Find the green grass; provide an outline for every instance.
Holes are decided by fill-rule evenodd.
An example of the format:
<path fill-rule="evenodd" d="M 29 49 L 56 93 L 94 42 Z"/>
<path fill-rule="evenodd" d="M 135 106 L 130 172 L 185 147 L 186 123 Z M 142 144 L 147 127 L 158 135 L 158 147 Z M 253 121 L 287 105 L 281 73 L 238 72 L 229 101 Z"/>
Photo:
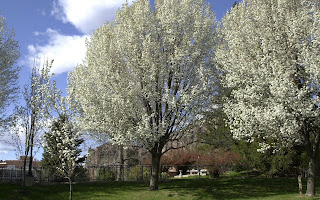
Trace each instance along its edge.
<path fill-rule="evenodd" d="M 224 178 L 216 179 L 203 178 L 199 179 L 187 179 L 169 180 L 165 182 L 160 182 L 159 187 L 159 191 L 148 191 L 148 183 L 124 182 L 95 183 L 77 184 L 73 185 L 74 191 L 73 200 L 85 200 L 128 199 L 132 200 L 139 199 L 153 199 L 157 200 L 178 199 L 243 199 L 287 200 L 320 199 L 320 196 L 309 198 L 298 194 L 297 178 L 250 178 L 246 179 L 242 178 Z M 18 185 L 0 183 L 0 200 L 59 200 L 68 199 L 68 184 L 61 184 L 46 186 L 36 186 L 27 188 L 27 191 L 22 192 L 22 188 Z M 320 193 L 320 185 L 316 190 Z M 304 189 L 307 186 L 304 179 Z"/>

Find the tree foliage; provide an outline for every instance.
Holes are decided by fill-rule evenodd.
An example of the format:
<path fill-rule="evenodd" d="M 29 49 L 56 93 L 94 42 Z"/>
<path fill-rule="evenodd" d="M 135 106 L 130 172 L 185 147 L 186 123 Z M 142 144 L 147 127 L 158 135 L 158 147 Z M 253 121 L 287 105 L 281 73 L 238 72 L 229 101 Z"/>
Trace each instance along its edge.
<path fill-rule="evenodd" d="M 46 153 L 50 156 L 47 158 L 50 164 L 52 164 L 60 174 L 63 178 L 68 178 L 69 182 L 70 190 L 70 194 L 69 199 L 72 200 L 72 181 L 71 179 L 75 170 L 76 166 L 76 162 L 81 151 L 78 147 L 83 141 L 80 137 L 80 134 L 74 130 L 66 115 L 60 115 L 57 121 L 53 121 L 50 133 L 47 133 L 44 135 L 45 141 L 43 145 L 44 149 L 44 153 Z"/>
<path fill-rule="evenodd" d="M 257 148 L 259 148 L 258 142 L 248 143 L 244 141 L 239 141 L 234 144 L 232 151 L 238 154 L 241 158 L 244 164 L 248 165 L 248 169 L 254 169 L 260 174 L 267 176 L 297 176 L 301 174 L 308 166 L 303 146 L 296 145 L 292 147 L 288 148 L 283 148 L 275 152 L 271 149 L 267 150 L 263 153 L 257 152 Z"/>
<path fill-rule="evenodd" d="M 61 173 L 57 172 L 57 167 L 60 167 L 61 164 L 65 158 L 59 158 L 60 154 L 59 150 L 62 148 L 58 147 L 63 143 L 62 139 L 68 139 L 72 138 L 76 141 L 74 141 L 75 146 L 73 148 L 70 143 L 70 150 L 72 150 L 74 154 L 71 156 L 76 158 L 76 165 L 80 156 L 81 150 L 79 147 L 83 142 L 84 141 L 82 138 L 78 138 L 75 136 L 80 136 L 75 134 L 71 124 L 70 123 L 68 117 L 64 115 L 60 115 L 58 119 L 55 121 L 53 121 L 51 127 L 50 131 L 45 132 L 43 136 L 44 140 L 44 147 L 43 157 L 41 161 L 43 167 L 48 170 L 50 175 L 54 175 L 61 176 Z M 65 127 L 69 122 L 69 126 L 67 126 L 67 131 L 65 131 L 65 134 L 71 134 L 65 137 L 57 135 L 58 132 L 62 132 Z"/>
<path fill-rule="evenodd" d="M 9 117 L 8 134 L 10 134 L 12 139 L 11 144 L 13 144 L 16 149 L 18 156 L 24 155 L 24 177 L 26 173 L 27 158 L 29 158 L 28 167 L 28 176 L 33 176 L 32 171 L 32 164 L 35 146 L 40 146 L 39 136 L 40 130 L 45 128 L 44 118 L 42 114 L 41 108 L 43 107 L 43 103 L 44 95 L 40 89 L 45 88 L 50 84 L 50 77 L 48 73 L 50 68 L 52 64 L 47 62 L 42 68 L 36 65 L 36 61 L 32 68 L 30 76 L 29 84 L 25 85 L 23 93 L 23 97 L 24 101 L 22 105 L 16 107 L 13 112 Z"/>
<path fill-rule="evenodd" d="M 150 151 L 154 158 L 154 167 L 158 166 L 164 145 L 168 143 L 175 144 L 184 136 L 201 117 L 202 111 L 210 107 L 214 92 L 217 88 L 215 84 L 217 80 L 212 62 L 213 48 L 216 40 L 215 23 L 215 17 L 209 5 L 205 4 L 203 0 L 156 0 L 153 10 L 148 0 L 139 0 L 130 5 L 126 4 L 117 12 L 115 20 L 111 23 L 107 23 L 95 31 L 87 45 L 87 52 L 85 62 L 77 67 L 69 76 L 69 92 L 80 114 L 78 120 L 82 129 L 97 134 L 101 138 L 106 137 L 111 139 L 114 143 L 123 144 L 131 143 L 142 146 Z M 158 173 L 160 167 L 153 169 L 153 173 Z M 157 189 L 157 185 L 149 187 L 152 189 Z M 152 176 L 157 179 L 157 175 Z"/>
<path fill-rule="evenodd" d="M 16 61 L 20 56 L 19 50 L 18 43 L 14 38 L 15 35 L 13 30 L 9 29 L 6 25 L 4 16 L 0 16 L 0 113 L 3 113 L 8 105 L 17 97 L 18 91 L 19 88 L 17 84 L 17 80 L 19 75 L 20 67 L 15 66 Z"/>
<path fill-rule="evenodd" d="M 234 138 L 249 141 L 259 138 L 260 151 L 265 151 L 271 148 L 289 147 L 293 144 L 304 144 L 310 159 L 307 195 L 313 196 L 315 192 L 314 184 L 316 159 L 318 153 L 320 137 L 319 126 L 319 91 L 320 34 L 320 12 L 318 0 L 274 0 L 270 1 L 260 0 L 244 0 L 231 10 L 222 20 L 220 33 L 222 40 L 216 54 L 217 60 L 225 74 L 224 82 L 227 87 L 233 88 L 232 94 L 227 100 L 224 108 L 229 120 L 229 125 Z"/>

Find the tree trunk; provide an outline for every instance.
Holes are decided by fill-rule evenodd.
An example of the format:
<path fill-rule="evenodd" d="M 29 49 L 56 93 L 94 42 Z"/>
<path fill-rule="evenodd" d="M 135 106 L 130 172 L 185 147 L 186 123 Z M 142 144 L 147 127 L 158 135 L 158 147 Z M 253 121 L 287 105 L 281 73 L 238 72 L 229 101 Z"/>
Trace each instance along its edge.
<path fill-rule="evenodd" d="M 312 141 L 310 132 L 306 132 L 306 146 L 307 152 L 309 159 L 308 178 L 307 182 L 307 186 L 306 195 L 309 196 L 315 196 L 315 184 L 316 174 L 317 160 L 319 148 L 320 138 L 320 134 L 317 129 L 316 131 L 313 136 L 314 136 L 314 140 L 312 144 L 311 140 Z"/>
<path fill-rule="evenodd" d="M 307 184 L 307 188 L 306 195 L 309 196 L 315 196 L 315 186 L 316 170 L 316 159 L 315 157 L 311 157 L 309 161 L 308 175 Z"/>
<path fill-rule="evenodd" d="M 33 176 L 32 172 L 32 168 L 33 156 L 33 152 L 32 154 L 33 148 L 33 144 L 31 147 L 30 154 L 29 165 L 28 172 L 28 176 L 32 177 Z"/>
<path fill-rule="evenodd" d="M 25 187 L 26 185 L 26 159 L 27 153 L 24 158 L 23 173 L 23 179 L 22 186 Z"/>
<path fill-rule="evenodd" d="M 151 191 L 156 190 L 158 190 L 158 181 L 159 175 L 160 163 L 161 153 L 152 153 L 152 169 L 150 183 L 150 187 L 149 187 Z"/>
<path fill-rule="evenodd" d="M 69 200 L 72 200 L 72 181 L 70 177 L 66 177 L 69 181 Z"/>
<path fill-rule="evenodd" d="M 30 145 L 30 154 L 29 165 L 28 176 L 33 176 L 32 171 L 33 154 L 34 137 L 35 133 L 35 123 L 36 117 L 36 113 L 33 109 L 31 119 L 31 121 L 30 134 L 29 132 L 30 136 L 30 140 L 28 144 Z"/>
<path fill-rule="evenodd" d="M 122 179 L 124 170 L 123 169 L 124 162 L 123 149 L 123 145 L 119 145 L 118 148 L 119 157 L 118 158 L 119 168 L 117 169 L 118 171 L 116 179 L 117 181 L 121 181 Z"/>
<path fill-rule="evenodd" d="M 27 159 L 29 151 L 29 147 L 26 140 L 26 143 L 27 144 L 26 146 L 25 153 L 23 161 L 23 180 L 22 184 L 24 188 L 26 185 L 26 175 Z"/>

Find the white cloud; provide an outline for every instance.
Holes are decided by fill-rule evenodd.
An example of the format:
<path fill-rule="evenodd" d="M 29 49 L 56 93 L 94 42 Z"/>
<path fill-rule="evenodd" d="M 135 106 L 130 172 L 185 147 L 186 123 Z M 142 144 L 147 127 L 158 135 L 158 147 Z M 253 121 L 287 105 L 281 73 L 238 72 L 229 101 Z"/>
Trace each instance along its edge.
<path fill-rule="evenodd" d="M 90 37 L 89 35 L 85 35 L 81 36 L 75 35 L 72 36 L 68 35 L 63 35 L 55 30 L 51 29 L 46 29 L 48 30 L 44 33 L 35 32 L 34 34 L 35 36 L 45 34 L 48 38 L 48 43 L 44 45 L 28 45 L 28 54 L 25 61 L 27 65 L 32 66 L 34 62 L 34 59 L 37 59 L 42 66 L 44 59 L 52 60 L 53 58 L 54 60 L 52 71 L 57 74 L 72 71 L 77 64 L 81 64 L 85 56 L 86 48 L 85 43 L 85 39 Z"/>
<path fill-rule="evenodd" d="M 112 21 L 115 16 L 115 12 L 127 1 L 125 0 L 67 0 L 55 0 L 53 3 L 53 8 L 51 12 L 52 15 L 57 16 L 55 17 L 65 23 L 69 22 L 74 25 L 77 29 L 83 33 L 90 33 L 97 28 L 102 25 L 107 21 Z M 132 3 L 132 0 L 128 0 L 128 3 Z"/>
<path fill-rule="evenodd" d="M 5 150 L 1 150 L 0 148 L 0 154 L 9 154 L 9 151 Z"/>
<path fill-rule="evenodd" d="M 7 144 L 3 142 L 0 142 L 0 152 L 7 154 L 10 152 L 14 152 L 15 150 L 15 149 L 11 144 Z"/>
<path fill-rule="evenodd" d="M 13 144 L 15 142 L 11 141 L 10 140 L 12 139 L 7 136 L 4 136 L 0 142 L 0 154 L 7 155 L 11 154 L 12 155 L 15 157 L 16 150 Z M 4 142 L 7 141 L 9 142 Z"/>

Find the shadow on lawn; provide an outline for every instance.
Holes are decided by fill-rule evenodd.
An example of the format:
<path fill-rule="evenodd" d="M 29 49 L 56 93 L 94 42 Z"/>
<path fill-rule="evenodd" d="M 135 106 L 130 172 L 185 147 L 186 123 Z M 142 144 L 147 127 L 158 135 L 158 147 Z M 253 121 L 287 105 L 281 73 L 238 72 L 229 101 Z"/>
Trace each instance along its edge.
<path fill-rule="evenodd" d="M 169 183 L 163 183 L 160 189 L 167 190 L 175 190 L 177 196 L 182 196 L 180 197 L 191 195 L 197 199 L 240 199 L 269 197 L 276 196 L 287 195 L 294 195 L 298 196 L 298 189 L 297 180 L 294 178 L 260 178 L 238 179 L 223 178 L 221 179 L 209 179 L 177 180 L 173 182 Z M 304 183 L 304 189 L 307 187 Z"/>
<path fill-rule="evenodd" d="M 77 196 L 78 198 L 76 199 L 107 199 L 111 198 L 112 199 L 123 196 L 127 196 L 133 193 L 138 193 L 142 191 L 147 191 L 149 186 L 145 183 L 137 182 L 105 182 L 103 183 L 79 184 L 75 185 L 75 200 Z"/>
<path fill-rule="evenodd" d="M 166 199 L 248 199 L 252 198 L 257 199 L 265 197 L 272 199 L 281 199 L 282 195 L 288 199 L 298 196 L 297 178 L 259 178 L 237 179 L 226 178 L 212 179 L 203 178 L 201 179 L 191 179 L 169 180 L 164 182 L 160 182 L 159 187 L 160 191 L 148 192 L 148 183 L 130 182 L 117 182 L 95 183 L 82 183 L 73 185 L 74 191 L 73 199 L 88 199 L 92 200 L 113 199 L 155 199 L 159 200 Z M 20 193 L 21 187 L 16 185 L 12 185 L 0 184 L 0 200 L 12 199 L 19 200 L 21 199 L 26 200 L 58 200 L 68 199 L 69 188 L 67 184 L 61 184 L 46 186 L 36 186 L 28 188 L 28 193 Z M 304 189 L 306 188 L 305 179 L 304 181 Z M 311 199 L 320 199 L 317 197 Z"/>
<path fill-rule="evenodd" d="M 104 183 L 85 183 L 73 184 L 73 199 L 79 199 L 83 200 L 92 199 L 105 199 L 121 197 L 122 195 L 126 195 L 126 193 L 133 193 L 141 191 L 147 191 L 148 188 L 147 184 L 140 183 L 124 182 L 106 182 Z M 23 191 L 21 185 L 7 184 L 0 184 L 0 200 L 65 200 L 69 199 L 69 184 L 60 184 L 41 186 L 37 186 L 27 187 L 25 191 Z"/>

